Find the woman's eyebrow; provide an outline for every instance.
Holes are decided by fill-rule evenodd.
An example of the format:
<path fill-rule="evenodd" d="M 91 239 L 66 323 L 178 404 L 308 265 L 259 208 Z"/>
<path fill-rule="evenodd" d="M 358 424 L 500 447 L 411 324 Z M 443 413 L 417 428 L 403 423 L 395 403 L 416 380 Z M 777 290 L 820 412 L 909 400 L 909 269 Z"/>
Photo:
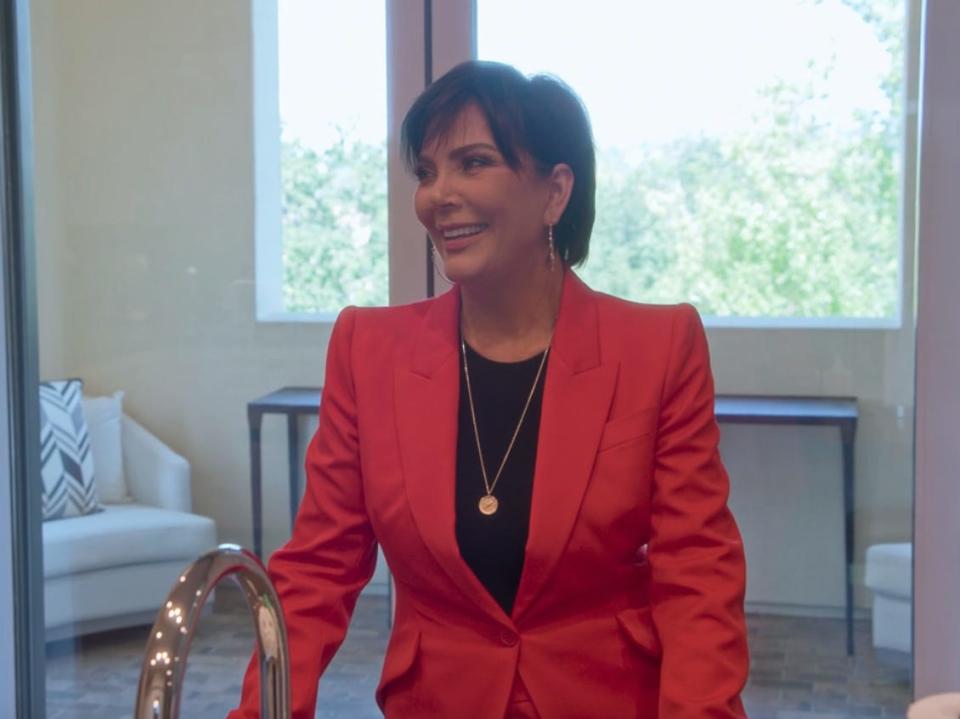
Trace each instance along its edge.
<path fill-rule="evenodd" d="M 449 157 L 458 158 L 473 151 L 482 150 L 492 151 L 499 154 L 499 149 L 495 146 L 488 143 L 481 142 L 479 143 L 473 143 L 455 148 L 449 152 Z"/>
<path fill-rule="evenodd" d="M 499 150 L 496 146 L 483 142 L 472 143 L 455 148 L 447 153 L 448 157 L 452 159 L 457 160 L 463 156 L 477 150 L 485 150 L 499 154 Z M 434 165 L 434 160 L 432 156 L 424 154 L 419 154 L 416 159 L 418 165 Z"/>

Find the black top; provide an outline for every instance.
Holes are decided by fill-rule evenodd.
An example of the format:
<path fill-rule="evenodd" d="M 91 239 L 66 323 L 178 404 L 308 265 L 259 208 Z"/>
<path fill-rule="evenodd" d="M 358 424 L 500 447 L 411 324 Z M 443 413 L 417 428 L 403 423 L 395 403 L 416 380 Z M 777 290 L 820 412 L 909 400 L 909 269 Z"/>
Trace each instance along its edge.
<path fill-rule="evenodd" d="M 512 610 L 522 571 L 528 533 L 542 397 L 546 371 L 545 365 L 515 443 L 493 493 L 500 504 L 495 514 L 487 516 L 479 511 L 478 502 L 486 493 L 477 450 L 461 356 L 456 485 L 456 534 L 461 556 L 477 577 L 509 616 Z M 467 345 L 466 351 L 481 443 L 489 481 L 493 481 L 521 414 L 543 357 L 542 353 L 521 362 L 496 362 L 483 357 Z"/>

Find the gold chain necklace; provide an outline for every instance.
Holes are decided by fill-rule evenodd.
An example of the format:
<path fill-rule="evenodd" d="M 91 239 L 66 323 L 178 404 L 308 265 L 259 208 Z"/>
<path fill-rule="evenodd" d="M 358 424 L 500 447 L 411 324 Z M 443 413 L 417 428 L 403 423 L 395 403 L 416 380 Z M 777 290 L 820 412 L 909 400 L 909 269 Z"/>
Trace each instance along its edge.
<path fill-rule="evenodd" d="M 474 433 L 482 475 L 486 493 L 479 501 L 478 506 L 481 513 L 488 516 L 496 513 L 500 504 L 493 493 L 516 440 L 538 385 L 550 346 L 545 349 L 534 381 L 521 414 L 506 451 L 502 459 L 492 482 L 489 481 L 481 446 L 467 359 L 465 343 L 461 334 L 461 346 L 468 399 Z"/>

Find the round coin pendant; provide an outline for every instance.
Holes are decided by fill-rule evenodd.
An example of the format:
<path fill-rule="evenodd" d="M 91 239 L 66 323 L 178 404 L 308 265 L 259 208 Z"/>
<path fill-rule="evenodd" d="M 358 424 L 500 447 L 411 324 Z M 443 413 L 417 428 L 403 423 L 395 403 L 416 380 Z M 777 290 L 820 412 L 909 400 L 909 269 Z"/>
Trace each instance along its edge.
<path fill-rule="evenodd" d="M 498 499 L 494 496 L 489 494 L 482 497 L 479 501 L 479 509 L 482 514 L 487 515 L 493 515 L 498 509 Z"/>

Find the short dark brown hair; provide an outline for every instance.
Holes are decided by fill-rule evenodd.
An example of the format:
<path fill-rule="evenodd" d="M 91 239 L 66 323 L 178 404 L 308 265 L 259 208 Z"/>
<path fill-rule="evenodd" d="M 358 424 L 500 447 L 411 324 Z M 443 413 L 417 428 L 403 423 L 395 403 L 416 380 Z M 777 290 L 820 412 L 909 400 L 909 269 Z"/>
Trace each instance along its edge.
<path fill-rule="evenodd" d="M 507 163 L 515 170 L 521 166 L 520 154 L 525 152 L 532 158 L 539 173 L 545 176 L 559 163 L 567 164 L 573 172 L 574 184 L 568 204 L 555 229 L 555 241 L 558 254 L 570 266 L 581 265 L 587 256 L 595 213 L 596 164 L 592 132 L 586 110 L 576 93 L 558 78 L 541 74 L 528 78 L 511 66 L 501 63 L 482 61 L 468 61 L 456 66 L 426 88 L 407 113 L 401 127 L 401 150 L 411 171 L 416 167 L 423 145 L 432 138 L 445 136 L 463 109 L 470 104 L 476 105 L 484 115 L 497 146 Z"/>

